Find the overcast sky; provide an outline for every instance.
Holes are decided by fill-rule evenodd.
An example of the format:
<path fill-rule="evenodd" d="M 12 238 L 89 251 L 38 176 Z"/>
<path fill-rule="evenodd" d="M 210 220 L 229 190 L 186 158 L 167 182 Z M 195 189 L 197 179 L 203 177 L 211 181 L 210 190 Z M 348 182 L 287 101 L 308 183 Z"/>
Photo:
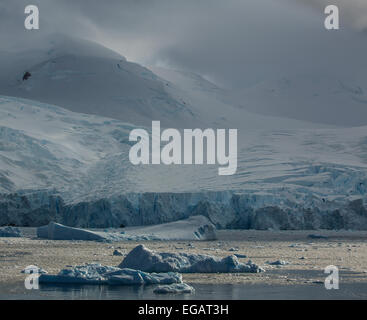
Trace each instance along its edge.
<path fill-rule="evenodd" d="M 41 29 L 38 34 L 60 32 L 97 41 L 121 53 L 129 59 L 146 65 L 155 64 L 194 71 L 208 77 L 228 88 L 238 89 L 249 86 L 271 76 L 290 73 L 320 72 L 333 73 L 346 72 L 352 74 L 361 70 L 360 62 L 365 60 L 366 48 L 367 8 L 367 0 L 335 0 L 331 2 L 340 5 L 342 31 L 326 31 L 323 26 L 324 20 L 323 9 L 330 1 L 318 0 L 126 0 L 31 0 L 2 0 L 0 4 L 0 33 L 1 49 L 9 49 L 14 41 L 21 42 L 30 37 L 30 32 L 24 30 L 24 7 L 28 4 L 35 4 L 39 6 L 41 19 L 40 24 Z"/>

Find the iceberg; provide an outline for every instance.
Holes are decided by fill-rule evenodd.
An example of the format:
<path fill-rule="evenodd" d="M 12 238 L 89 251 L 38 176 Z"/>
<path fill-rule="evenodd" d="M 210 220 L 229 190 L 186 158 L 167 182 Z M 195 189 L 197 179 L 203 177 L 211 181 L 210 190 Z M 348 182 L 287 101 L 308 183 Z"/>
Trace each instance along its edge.
<path fill-rule="evenodd" d="M 170 284 L 182 282 L 182 275 L 175 273 L 149 273 L 138 270 L 135 270 L 127 268 L 123 268 L 123 269 L 111 266 L 104 266 L 100 264 L 86 264 L 88 265 L 77 266 L 71 269 L 62 269 L 57 275 L 41 274 L 39 278 L 40 283 L 84 284 L 90 284 L 131 285 Z"/>
<path fill-rule="evenodd" d="M 159 286 L 156 288 L 155 288 L 153 292 L 157 294 L 193 294 L 195 293 L 195 289 L 191 286 L 185 283 L 176 283 L 178 284 L 165 285 Z"/>
<path fill-rule="evenodd" d="M 287 261 L 283 260 L 278 260 L 274 261 L 267 261 L 266 263 L 270 265 L 281 266 L 291 264 Z"/>
<path fill-rule="evenodd" d="M 167 284 L 167 285 L 171 284 L 182 283 L 182 275 L 173 272 L 163 273 L 149 273 L 127 268 L 123 268 L 125 269 L 118 270 L 114 272 L 107 274 L 108 284 L 115 285 L 126 285 L 135 284 L 139 285 L 148 284 L 146 285 L 155 284 Z"/>
<path fill-rule="evenodd" d="M 195 216 L 187 219 L 169 223 L 144 227 L 128 229 L 122 233 L 120 232 L 93 231 L 86 229 L 70 227 L 54 222 L 50 222 L 48 225 L 37 228 L 37 237 L 53 240 L 75 240 L 98 241 L 123 241 L 130 240 L 134 241 L 149 240 L 212 240 L 216 239 L 215 227 L 205 216 Z"/>
<path fill-rule="evenodd" d="M 222 258 L 208 255 L 180 253 L 160 253 L 150 250 L 143 245 L 139 245 L 132 250 L 124 259 L 119 266 L 121 268 L 127 268 L 138 269 L 147 272 L 169 272 L 192 273 L 253 273 L 264 272 L 264 269 L 250 261 L 245 264 L 239 262 L 236 256 L 233 255 Z"/>
<path fill-rule="evenodd" d="M 210 221 L 207 217 L 200 215 L 192 216 L 186 219 L 172 222 L 141 227 L 129 229 L 128 227 L 125 232 L 125 235 L 129 236 L 130 235 L 149 235 L 154 236 L 158 239 L 165 240 L 214 240 L 217 238 L 216 233 L 216 228 Z"/>
<path fill-rule="evenodd" d="M 0 228 L 0 237 L 22 237 L 22 234 L 19 228 L 7 226 L 8 227 L 4 227 Z"/>
<path fill-rule="evenodd" d="M 79 228 L 68 227 L 58 223 L 51 222 L 46 226 L 44 226 L 37 228 L 37 236 L 41 238 L 46 238 L 52 240 L 87 240 L 102 241 L 106 239 L 102 233 L 95 232 Z"/>

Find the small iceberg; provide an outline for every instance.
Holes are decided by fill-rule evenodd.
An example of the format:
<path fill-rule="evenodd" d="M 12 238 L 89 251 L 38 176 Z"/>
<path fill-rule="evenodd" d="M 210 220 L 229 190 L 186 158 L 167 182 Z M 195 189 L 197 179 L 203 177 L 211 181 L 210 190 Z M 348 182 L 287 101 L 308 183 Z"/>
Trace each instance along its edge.
<path fill-rule="evenodd" d="M 1 227 L 0 230 L 0 237 L 21 237 L 23 236 L 19 228 L 8 226 L 4 227 Z"/>
<path fill-rule="evenodd" d="M 96 232 L 84 229 L 65 226 L 61 224 L 53 222 L 50 222 L 48 225 L 37 228 L 37 237 L 42 238 L 53 240 L 77 240 L 102 241 L 107 239 L 102 232 Z"/>
<path fill-rule="evenodd" d="M 95 231 L 85 229 L 66 226 L 58 223 L 52 222 L 45 226 L 37 227 L 37 237 L 52 240 L 74 240 L 97 241 L 133 241 L 156 240 L 212 240 L 216 239 L 216 230 L 214 225 L 205 216 L 194 216 L 187 219 L 168 223 L 150 226 L 126 228 L 125 232 Z"/>
<path fill-rule="evenodd" d="M 159 286 L 156 288 L 155 288 L 153 292 L 157 294 L 193 294 L 195 293 L 195 289 L 191 286 L 185 283 L 176 283 L 178 284 L 165 285 Z"/>
<path fill-rule="evenodd" d="M 281 266 L 291 264 L 287 261 L 283 260 L 277 260 L 275 261 L 267 261 L 266 263 L 270 265 L 272 265 Z"/>

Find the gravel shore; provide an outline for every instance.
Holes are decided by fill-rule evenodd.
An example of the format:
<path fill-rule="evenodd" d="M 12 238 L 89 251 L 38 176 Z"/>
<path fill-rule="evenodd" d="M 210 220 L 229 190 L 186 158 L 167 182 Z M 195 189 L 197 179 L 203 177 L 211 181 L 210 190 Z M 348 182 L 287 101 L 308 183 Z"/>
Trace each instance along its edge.
<path fill-rule="evenodd" d="M 36 239 L 34 228 L 23 228 L 24 238 L 0 238 L 0 291 L 3 295 L 5 288 L 19 288 L 24 279 L 24 275 L 20 271 L 29 265 L 37 265 L 52 274 L 57 273 L 66 266 L 73 266 L 88 263 L 98 263 L 115 266 L 119 264 L 124 257 L 113 255 L 114 250 L 118 250 L 124 255 L 137 245 L 142 243 L 149 248 L 162 252 L 183 252 L 208 254 L 222 257 L 234 254 L 238 255 L 240 261 L 245 262 L 250 259 L 255 263 L 264 267 L 267 272 L 255 274 L 184 274 L 183 278 L 185 282 L 193 284 L 245 284 L 302 285 L 322 283 L 325 279 L 324 268 L 329 265 L 334 265 L 339 268 L 341 277 L 340 282 L 357 283 L 367 283 L 367 232 L 347 231 L 264 231 L 242 230 L 218 230 L 218 240 L 212 241 L 151 241 L 135 242 L 131 241 L 123 242 L 103 243 L 91 241 L 57 241 Z M 282 260 L 290 263 L 282 266 L 271 265 L 267 262 Z M 315 234 L 317 237 L 308 237 Z"/>

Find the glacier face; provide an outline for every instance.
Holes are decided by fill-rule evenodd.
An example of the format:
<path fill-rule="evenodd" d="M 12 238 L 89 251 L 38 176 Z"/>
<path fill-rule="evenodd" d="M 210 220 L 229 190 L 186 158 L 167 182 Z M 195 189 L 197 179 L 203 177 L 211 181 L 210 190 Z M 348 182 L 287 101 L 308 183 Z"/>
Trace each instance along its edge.
<path fill-rule="evenodd" d="M 29 195 L 11 194 L 0 194 L 0 225 L 39 226 L 44 225 L 51 221 L 56 221 L 66 225 L 87 228 L 97 228 L 159 224 L 198 215 L 206 216 L 218 228 L 273 230 L 349 229 L 354 230 L 367 230 L 367 211 L 362 199 L 341 202 L 321 200 L 311 196 L 307 203 L 288 201 L 276 194 L 263 196 L 227 192 L 187 193 L 152 193 L 130 194 L 104 199 L 68 204 L 60 197 L 46 193 L 38 192 Z"/>

